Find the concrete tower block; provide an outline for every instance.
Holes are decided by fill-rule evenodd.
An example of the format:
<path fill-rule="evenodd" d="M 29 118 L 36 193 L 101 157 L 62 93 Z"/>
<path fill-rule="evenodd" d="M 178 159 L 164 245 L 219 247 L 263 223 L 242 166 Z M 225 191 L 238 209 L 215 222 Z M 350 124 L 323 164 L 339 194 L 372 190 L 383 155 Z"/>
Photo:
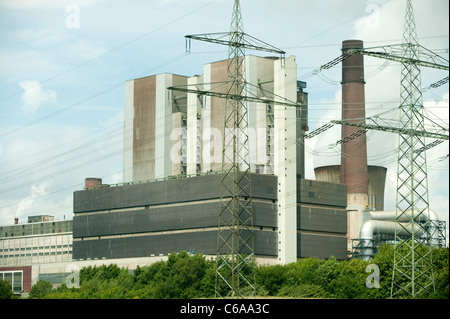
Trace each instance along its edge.
<path fill-rule="evenodd" d="M 198 122 L 197 115 L 201 113 L 201 105 L 199 99 L 203 99 L 202 95 L 199 98 L 196 94 L 188 93 L 187 98 L 187 175 L 198 173 L 196 171 L 197 164 L 201 164 L 198 160 L 199 152 L 201 152 L 201 146 L 198 142 L 198 131 L 197 133 Z M 202 77 L 195 76 L 188 79 L 188 85 L 198 84 L 202 83 Z"/>
<path fill-rule="evenodd" d="M 170 74 L 160 74 L 156 76 L 156 107 L 155 116 L 156 120 L 155 131 L 155 178 L 163 178 L 169 176 L 172 170 L 172 166 L 170 154 L 171 148 L 171 143 L 170 138 L 172 126 L 172 104 L 171 95 L 167 88 L 173 85 L 173 76 Z"/>
<path fill-rule="evenodd" d="M 296 111 L 294 107 L 290 107 L 275 105 L 275 140 L 277 144 L 275 148 L 275 174 L 278 178 L 278 263 L 285 264 L 297 261 L 297 183 L 296 160 Z M 293 56 L 285 59 L 284 67 L 281 60 L 274 61 L 274 93 L 291 101 L 297 101 L 297 73 L 296 58 Z"/>
<path fill-rule="evenodd" d="M 123 163 L 123 181 L 127 183 L 132 182 L 133 178 L 133 132 L 134 110 L 134 80 L 130 80 L 125 82 L 125 102 L 124 125 L 124 140 Z"/>
<path fill-rule="evenodd" d="M 202 172 L 207 172 L 211 170 L 211 114 L 211 96 L 204 96 L 204 103 L 201 117 L 202 119 Z M 211 91 L 211 64 L 204 65 L 203 83 L 205 83 L 203 89 L 206 91 Z"/>

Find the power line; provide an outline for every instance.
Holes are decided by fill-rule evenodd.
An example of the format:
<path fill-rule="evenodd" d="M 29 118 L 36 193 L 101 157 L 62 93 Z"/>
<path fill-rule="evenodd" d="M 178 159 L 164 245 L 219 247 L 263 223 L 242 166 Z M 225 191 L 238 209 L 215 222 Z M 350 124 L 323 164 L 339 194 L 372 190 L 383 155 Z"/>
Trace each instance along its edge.
<path fill-rule="evenodd" d="M 202 6 L 179 17 L 163 25 L 156 28 L 120 45 L 97 56 L 91 59 L 86 60 L 83 62 L 62 72 L 52 76 L 42 81 L 41 81 L 35 86 L 31 86 L 28 88 L 32 88 L 38 85 L 49 82 L 71 72 L 84 66 L 94 61 L 104 57 L 116 51 L 148 36 L 152 34 L 193 14 L 209 6 L 218 1 L 219 0 L 214 0 Z M 23 92 L 22 90 L 13 93 L 0 99 L 0 102 Z"/>
<path fill-rule="evenodd" d="M 10 135 L 18 131 L 36 124 L 48 119 L 54 117 L 63 113 L 78 106 L 103 95 L 113 90 L 123 86 L 123 81 L 119 81 L 121 82 L 116 83 L 109 87 L 99 92 L 93 94 L 87 97 L 60 109 L 52 113 L 32 121 L 28 123 L 16 128 L 9 131 L 1 135 L 0 134 L 0 138 Z M 140 73 L 134 77 L 136 78 L 145 75 L 146 75 L 150 72 L 154 72 L 154 71 L 178 60 L 186 56 L 186 53 L 183 53 L 153 68 Z"/>

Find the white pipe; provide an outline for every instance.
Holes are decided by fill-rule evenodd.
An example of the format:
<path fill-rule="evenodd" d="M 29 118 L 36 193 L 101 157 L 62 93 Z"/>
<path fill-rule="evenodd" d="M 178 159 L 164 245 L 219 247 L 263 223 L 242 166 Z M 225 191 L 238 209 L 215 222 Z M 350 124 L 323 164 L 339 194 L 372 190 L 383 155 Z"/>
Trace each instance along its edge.
<path fill-rule="evenodd" d="M 374 252 L 371 248 L 374 233 L 395 234 L 396 229 L 397 227 L 397 234 L 403 236 L 413 233 L 413 229 L 410 224 L 404 223 L 400 223 L 393 221 L 371 220 L 367 220 L 363 225 L 360 230 L 360 239 L 363 246 L 368 248 L 361 250 L 362 259 L 367 260 L 373 256 Z M 416 227 L 414 231 L 415 236 L 421 236 L 424 230 L 420 227 Z"/>
<path fill-rule="evenodd" d="M 373 234 L 376 233 L 395 234 L 396 227 L 398 227 L 398 235 L 404 236 L 409 234 L 413 232 L 411 225 L 404 223 L 398 223 L 394 221 L 369 220 L 364 223 L 360 231 L 360 239 L 364 239 L 373 240 Z M 421 227 L 417 227 L 414 232 L 416 236 L 420 236 L 423 231 Z M 396 224 L 400 224 L 404 227 L 400 227 Z"/>
<path fill-rule="evenodd" d="M 401 213 L 394 210 L 390 210 L 392 211 L 374 211 L 370 212 L 371 215 L 373 220 L 396 220 L 397 216 L 397 214 L 400 215 L 400 214 Z M 430 220 L 439 220 L 439 216 L 438 215 L 435 211 L 431 209 L 426 209 L 423 213 L 416 217 L 416 221 L 424 221 L 428 219 L 428 215 Z M 412 216 L 411 215 L 411 210 L 407 210 L 401 217 L 398 221 L 401 222 L 405 222 L 410 220 Z M 418 211 L 417 214 L 419 213 Z"/>
<path fill-rule="evenodd" d="M 372 219 L 365 222 L 361 227 L 359 237 L 363 244 L 363 247 L 370 247 L 374 233 L 395 234 L 396 228 L 397 226 L 398 235 L 403 236 L 408 235 L 412 233 L 412 225 L 407 223 L 412 217 L 410 209 L 404 213 L 401 218 L 397 219 L 397 211 L 372 211 L 370 214 Z M 434 210 L 428 209 L 414 219 L 417 221 L 425 221 L 429 219 L 435 221 L 440 219 Z M 364 259 L 367 259 L 374 254 L 371 248 L 366 248 L 360 252 Z M 436 230 L 430 229 L 430 233 L 432 234 L 432 245 L 437 243 L 439 235 Z M 423 232 L 422 227 L 416 227 L 414 231 L 415 236 L 421 236 Z"/>

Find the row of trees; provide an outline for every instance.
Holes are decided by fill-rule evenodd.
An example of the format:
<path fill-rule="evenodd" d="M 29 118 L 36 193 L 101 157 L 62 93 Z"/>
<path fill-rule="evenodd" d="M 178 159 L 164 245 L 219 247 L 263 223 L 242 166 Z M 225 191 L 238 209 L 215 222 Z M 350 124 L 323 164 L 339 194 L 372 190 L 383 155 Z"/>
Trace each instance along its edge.
<path fill-rule="evenodd" d="M 54 290 L 48 282 L 40 281 L 32 287 L 29 298 L 123 299 L 143 298 L 164 299 L 187 298 L 214 298 L 215 276 L 215 261 L 208 260 L 201 254 L 190 255 L 186 252 L 168 255 L 168 261 L 160 261 L 148 266 L 138 267 L 132 272 L 114 265 L 82 268 L 80 272 L 80 288 L 67 288 L 64 283 Z M 255 276 L 257 297 L 275 296 L 289 298 L 354 298 L 360 299 L 389 298 L 393 264 L 393 245 L 382 245 L 372 261 L 365 261 L 356 259 L 339 261 L 332 257 L 328 259 L 306 258 L 287 265 L 262 265 L 255 267 Z M 436 248 L 433 252 L 433 259 L 436 293 L 420 297 L 430 298 L 449 298 L 449 248 Z M 379 270 L 379 285 L 369 289 L 365 281 L 371 273 L 366 272 L 367 265 L 376 265 Z"/>

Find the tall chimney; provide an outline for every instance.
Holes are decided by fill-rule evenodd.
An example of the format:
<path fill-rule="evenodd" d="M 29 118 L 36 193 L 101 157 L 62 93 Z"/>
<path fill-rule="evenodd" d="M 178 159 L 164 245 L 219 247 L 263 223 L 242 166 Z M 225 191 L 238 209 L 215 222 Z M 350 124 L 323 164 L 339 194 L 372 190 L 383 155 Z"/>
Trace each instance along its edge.
<path fill-rule="evenodd" d="M 365 124 L 365 92 L 364 69 L 364 60 L 362 54 L 354 54 L 342 61 L 342 121 Z M 368 193 L 368 179 L 367 158 L 366 135 L 362 135 L 348 142 L 341 144 L 341 183 L 346 184 L 348 196 L 354 198 L 359 197 L 359 201 L 367 201 Z M 359 40 L 347 40 L 342 42 L 342 53 L 344 54 L 350 49 L 359 48 L 363 48 L 363 42 Z M 361 129 L 357 127 L 342 125 L 342 139 Z M 363 203 L 359 202 L 359 204 L 367 204 L 367 202 Z M 362 196 L 355 196 L 357 194 Z"/>

